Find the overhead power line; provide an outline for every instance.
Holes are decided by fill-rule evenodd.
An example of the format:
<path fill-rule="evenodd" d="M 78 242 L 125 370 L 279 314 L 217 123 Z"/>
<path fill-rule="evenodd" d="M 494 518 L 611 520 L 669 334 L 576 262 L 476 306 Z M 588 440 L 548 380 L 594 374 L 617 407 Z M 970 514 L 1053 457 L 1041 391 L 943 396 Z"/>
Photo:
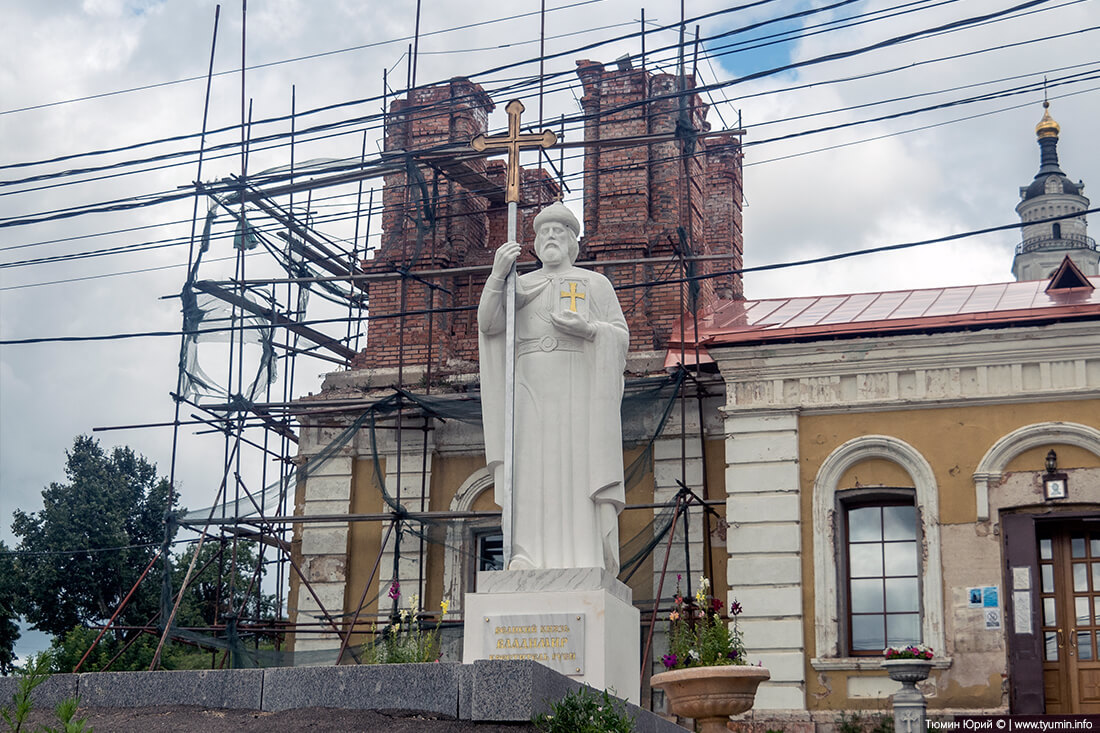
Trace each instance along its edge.
<path fill-rule="evenodd" d="M 82 157 L 124 152 L 148 146 L 197 138 L 200 133 L 189 133 L 170 137 L 135 143 L 129 145 L 72 154 L 49 159 L 0 165 L 0 170 L 49 164 Z M 601 46 L 639 38 L 643 31 L 636 31 L 561 51 L 553 54 L 504 64 L 474 73 L 469 78 L 480 77 L 550 59 L 575 54 Z M 831 10 L 859 0 L 835 0 L 832 4 L 766 19 L 717 36 L 700 39 L 703 44 L 714 38 L 726 37 L 732 33 L 742 33 L 772 24 L 784 22 Z M 778 0 L 755 0 L 742 5 L 711 12 L 689 18 L 684 21 L 690 24 L 767 4 Z M 319 107 L 295 113 L 298 118 L 343 107 L 359 105 L 383 100 L 384 94 Z M 256 120 L 251 123 L 254 128 L 263 125 L 287 121 L 291 116 L 283 115 Z M 210 130 L 207 134 L 229 133 L 239 129 L 240 125 L 232 125 Z M 679 28 L 679 22 L 657 26 L 646 33 L 651 33 Z M 651 54 L 676 48 L 678 43 L 654 49 Z M 38 179 L 32 177 L 13 182 L 17 183 Z M 148 162 L 159 158 L 141 158 L 140 162 Z M 69 175 L 84 171 L 78 170 L 63 172 Z M 372 114 L 362 119 L 373 119 L 379 116 Z M 883 11 L 873 11 L 864 15 L 874 15 Z M 203 77 L 192 77 L 184 81 L 192 81 Z M 239 69 L 221 73 L 239 73 Z M 177 154 L 191 154 L 196 151 L 186 151 Z M 408 90 L 398 90 L 395 94 L 400 94 Z M 946 2 L 956 2 L 959 0 L 942 0 Z M 513 17 L 526 17 L 529 13 Z M 593 3 L 599 0 L 586 0 Z M 284 64 L 298 59 L 291 59 Z M 552 78 L 561 74 L 553 74 Z M 583 2 L 574 5 L 587 4 Z M 564 6 L 560 9 L 574 6 Z"/>
<path fill-rule="evenodd" d="M 675 278 L 667 278 L 614 286 L 616 290 L 627 290 L 698 281 L 747 273 L 790 268 L 942 243 L 998 232 L 1019 229 L 1026 225 L 1023 221 L 1009 224 L 982 228 L 916 241 L 866 248 L 816 257 Z M 0 340 L 0 345 L 8 346 L 53 343 L 102 341 L 127 339 L 214 333 L 246 329 L 270 330 L 281 326 L 272 325 L 235 326 L 217 329 L 202 329 L 194 331 L 151 331 L 79 336 L 44 337 Z M 1079 217 L 1100 211 L 1100 206 L 1083 211 L 1050 217 L 1026 224 L 1044 223 Z M 476 305 L 455 307 L 426 309 L 414 312 L 418 314 L 451 312 L 476 309 Z M 346 323 L 346 318 L 304 321 L 296 325 L 314 325 L 326 323 Z M 403 314 L 385 314 L 382 318 L 398 317 Z M 369 316 L 363 320 L 372 320 Z"/>
<path fill-rule="evenodd" d="M 4 182 L 0 182 L 0 186 L 6 186 L 24 184 L 30 182 L 52 178 L 73 176 L 137 165 L 145 163 L 168 160 L 183 157 L 189 157 L 197 153 L 197 151 L 187 150 L 183 151 L 176 151 L 159 155 L 123 161 L 107 165 L 84 168 L 45 174 Z M 320 132 L 366 123 L 372 124 L 380 124 L 381 118 L 381 114 L 370 114 L 372 115 L 361 116 L 327 123 L 303 130 L 299 131 L 298 135 L 303 137 L 316 134 Z M 727 36 L 732 32 L 738 32 L 738 33 L 770 23 L 786 20 L 802 15 L 811 11 L 804 11 L 801 13 L 794 13 L 760 22 L 751 26 L 733 31 L 719 34 L 702 40 L 706 42 L 713 39 Z M 730 82 L 717 82 L 690 90 L 685 91 L 686 94 L 703 93 L 709 94 L 724 87 L 745 80 L 741 79 Z M 273 142 L 284 142 L 290 134 L 283 132 L 263 136 L 253 137 L 251 143 L 254 146 L 260 146 L 264 143 Z M 115 152 L 129 148 L 145 145 L 151 145 L 162 141 L 149 141 L 145 143 L 140 143 L 122 148 L 114 148 L 109 151 L 92 151 L 88 153 L 80 154 L 75 155 L 94 155 L 104 152 Z M 239 147 L 239 141 L 232 142 L 210 147 L 210 151 L 225 150 L 229 150 L 236 151 Z M 859 15 L 854 17 L 860 23 L 869 22 L 869 17 L 885 11 L 880 10 Z M 892 10 L 898 8 L 904 8 L 901 12 L 914 12 L 922 8 L 912 8 L 913 3 L 907 3 L 886 10 Z M 254 121 L 253 126 L 273 121 L 282 121 L 288 119 L 288 115 L 255 122 Z M 580 123 L 585 118 L 576 116 L 569 119 L 569 123 L 573 125 Z M 165 138 L 164 141 L 181 140 L 195 136 L 193 135 L 186 135 L 170 138 Z M 230 132 L 237 129 L 240 126 L 230 126 L 213 132 Z M 713 50 L 705 53 L 705 57 L 713 57 L 721 54 L 715 54 Z M 849 22 L 845 27 L 849 27 L 852 23 L 853 18 L 845 18 L 841 21 Z M 318 110 L 310 110 L 303 112 L 297 114 L 299 116 L 313 113 Z M 1022 6 L 1016 6 L 1000 13 L 1009 13 Z M 931 63 L 939 59 L 933 59 L 931 60 L 925 60 L 917 63 Z M 355 100 L 355 101 L 341 104 L 356 104 L 364 100 Z M 1091 29 L 1081 29 L 1070 33 L 1080 33 Z M 576 48 L 562 53 L 573 53 L 578 52 Z M 790 66 L 777 67 L 777 70 L 785 70 Z M 662 50 L 668 50 L 676 46 L 667 46 Z M 989 49 L 982 49 L 971 53 L 979 53 Z M 357 130 L 347 130 L 347 133 L 357 133 Z M 338 105 L 331 106 L 317 109 L 330 109 Z M 1059 34 L 1053 37 L 1061 37 L 1070 34 Z M 612 39 L 612 41 L 601 41 L 601 43 L 609 43 L 618 39 Z M 839 4 L 845 3 L 849 0 L 840 0 Z M 943 1 L 952 2 L 955 0 L 941 0 L 941 5 Z M 1036 2 L 1045 2 L 1049 0 L 1036 0 Z M 762 73 L 768 73 L 776 71 L 776 70 L 769 70 L 769 72 L 759 72 Z M 663 26 L 660 28 L 668 28 L 672 26 Z M 226 154 L 233 156 L 236 152 Z M 933 29 L 937 32 L 944 32 L 937 29 Z M 820 82 L 817 84 L 826 83 L 832 83 L 830 82 Z M 836 6 L 826 6 L 826 9 Z M 830 23 L 835 23 L 840 21 L 830 21 Z M 32 165 L 35 163 L 28 163 L 24 165 Z M 918 33 L 923 33 L 931 31 L 923 31 Z M 985 20 L 981 22 L 989 22 L 991 21 Z M 969 20 L 960 22 L 971 22 Z M 156 170 L 154 168 L 145 170 Z M 1070 0 L 1076 2 L 1080 0 Z M 819 25 L 829 25 L 829 23 Z M 824 32 L 819 30 L 814 32 Z M 878 73 L 888 73 L 884 71 Z M 999 14 L 989 14 L 992 15 L 1001 15 Z M 783 90 L 774 90 L 778 92 Z M 572 88 L 573 84 L 568 87 Z M 697 16 L 701 18 L 705 16 Z M 945 58 L 953 58 L 958 56 Z M 1037 12 L 1033 10 L 1030 12 Z M 816 60 L 809 60 L 812 62 Z"/>
<path fill-rule="evenodd" d="M 157 88 L 205 80 L 208 75 L 201 75 L 133 87 L 32 105 L 0 111 L 0 115 L 13 114 L 90 100 L 98 99 Z M 250 71 L 267 68 L 398 43 L 404 43 L 413 40 L 413 36 L 403 36 L 382 41 L 348 47 L 296 57 L 247 66 L 245 71 Z M 532 11 L 499 18 L 434 31 L 420 33 L 422 38 L 470 29 L 538 15 L 540 11 Z M 603 0 L 581 0 L 569 4 L 547 9 L 547 12 L 555 12 L 600 2 Z M 213 76 L 231 75 L 240 73 L 240 68 L 214 72 Z"/>

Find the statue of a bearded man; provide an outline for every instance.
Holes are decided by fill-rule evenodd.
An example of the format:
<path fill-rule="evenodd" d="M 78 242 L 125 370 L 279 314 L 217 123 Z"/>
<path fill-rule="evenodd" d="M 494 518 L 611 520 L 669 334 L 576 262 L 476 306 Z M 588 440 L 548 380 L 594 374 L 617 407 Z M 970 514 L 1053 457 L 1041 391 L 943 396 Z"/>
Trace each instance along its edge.
<path fill-rule="evenodd" d="M 578 256 L 579 221 L 560 201 L 542 210 L 534 219 L 535 251 L 543 267 L 518 277 L 516 291 L 516 332 L 513 514 L 512 551 L 508 569 L 604 567 L 616 575 L 619 568 L 618 514 L 625 505 L 620 411 L 629 330 L 610 281 L 600 273 L 572 266 Z M 505 242 L 496 251 L 492 273 L 485 284 L 478 311 L 481 381 L 487 462 L 496 475 L 497 503 L 503 505 L 502 467 L 504 458 L 505 278 L 522 250 L 517 242 Z"/>

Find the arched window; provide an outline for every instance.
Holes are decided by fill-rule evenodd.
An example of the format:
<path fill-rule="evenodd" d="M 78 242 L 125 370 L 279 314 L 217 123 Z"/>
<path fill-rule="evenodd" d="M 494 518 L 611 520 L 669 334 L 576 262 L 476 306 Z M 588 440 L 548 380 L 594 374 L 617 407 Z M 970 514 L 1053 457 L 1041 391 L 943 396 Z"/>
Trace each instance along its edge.
<path fill-rule="evenodd" d="M 879 656 L 887 646 L 901 646 L 923 642 L 921 605 L 920 528 L 912 489 L 884 489 L 852 489 L 837 492 L 837 513 L 842 520 L 839 524 L 843 581 L 840 600 L 844 621 L 840 630 L 842 639 L 841 650 L 852 656 Z"/>
<path fill-rule="evenodd" d="M 501 532 L 499 517 L 461 519 L 448 523 L 444 556 L 444 596 L 452 599 L 451 611 L 462 612 L 464 594 L 476 591 L 476 572 L 483 570 L 499 569 L 503 558 L 503 536 Z M 479 497 L 486 493 L 491 496 L 494 479 L 493 473 L 486 468 L 481 468 L 470 475 L 459 487 L 449 507 L 451 511 L 466 512 L 473 510 Z"/>
<path fill-rule="evenodd" d="M 1057 239 L 1061 239 L 1062 234 L 1061 233 L 1061 224 L 1057 222 L 1053 224 L 1053 238 L 1057 240 Z"/>
<path fill-rule="evenodd" d="M 891 436 L 871 435 L 853 439 L 836 448 L 823 462 L 813 483 L 813 506 L 815 626 L 815 669 L 856 669 L 861 664 L 877 664 L 877 660 L 859 662 L 861 647 L 872 644 L 872 628 L 881 620 L 883 640 L 890 639 L 890 615 L 895 615 L 893 638 L 913 634 L 902 630 L 918 622 L 921 641 L 939 651 L 944 649 L 943 571 L 940 557 L 938 491 L 932 467 L 912 445 Z M 912 487 L 900 490 L 887 488 L 849 490 L 839 484 L 849 469 L 867 459 L 884 459 L 897 465 L 912 479 Z M 855 581 L 876 581 L 881 589 L 882 611 L 878 611 L 877 601 L 862 601 L 862 593 L 872 590 L 874 582 L 851 584 Z M 915 550 L 918 565 L 915 585 L 918 598 L 917 611 L 912 610 L 912 554 Z M 871 557 L 877 546 L 882 564 L 882 575 L 874 575 L 878 562 Z M 907 521 L 912 517 L 913 531 L 900 529 Z M 852 560 L 851 546 L 856 545 L 856 560 Z M 886 509 L 908 506 L 912 509 Z M 887 604 L 887 593 L 894 600 Z"/>

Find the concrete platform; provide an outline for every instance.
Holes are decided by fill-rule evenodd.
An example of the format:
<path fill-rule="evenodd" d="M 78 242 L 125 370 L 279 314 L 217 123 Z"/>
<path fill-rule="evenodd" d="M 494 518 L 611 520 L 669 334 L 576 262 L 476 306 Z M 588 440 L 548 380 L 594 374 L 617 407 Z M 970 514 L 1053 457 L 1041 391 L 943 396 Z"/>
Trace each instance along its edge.
<path fill-rule="evenodd" d="M 359 710 L 419 711 L 462 721 L 507 723 L 529 721 L 533 715 L 550 710 L 550 705 L 582 685 L 534 661 L 478 661 L 468 665 L 455 663 L 188 671 L 120 672 L 54 675 L 34 691 L 35 705 L 47 708 L 68 697 L 77 696 L 83 708 L 137 708 L 164 705 L 198 706 L 203 708 L 272 711 L 316 707 Z M 627 708 L 636 720 L 638 733 L 683 733 L 683 728 L 628 703 Z M 17 689 L 17 678 L 0 678 L 0 701 L 6 704 Z"/>

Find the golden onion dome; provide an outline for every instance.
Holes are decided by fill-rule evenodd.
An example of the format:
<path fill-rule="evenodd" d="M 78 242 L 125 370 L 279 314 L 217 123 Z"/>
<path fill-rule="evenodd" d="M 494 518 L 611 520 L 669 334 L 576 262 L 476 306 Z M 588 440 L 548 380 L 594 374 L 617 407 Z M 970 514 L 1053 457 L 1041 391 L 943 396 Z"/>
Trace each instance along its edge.
<path fill-rule="evenodd" d="M 1035 128 L 1036 134 L 1038 138 L 1051 137 L 1058 137 L 1060 130 L 1060 126 L 1051 116 L 1049 112 L 1049 101 L 1043 101 L 1044 113 L 1042 118 Z"/>

